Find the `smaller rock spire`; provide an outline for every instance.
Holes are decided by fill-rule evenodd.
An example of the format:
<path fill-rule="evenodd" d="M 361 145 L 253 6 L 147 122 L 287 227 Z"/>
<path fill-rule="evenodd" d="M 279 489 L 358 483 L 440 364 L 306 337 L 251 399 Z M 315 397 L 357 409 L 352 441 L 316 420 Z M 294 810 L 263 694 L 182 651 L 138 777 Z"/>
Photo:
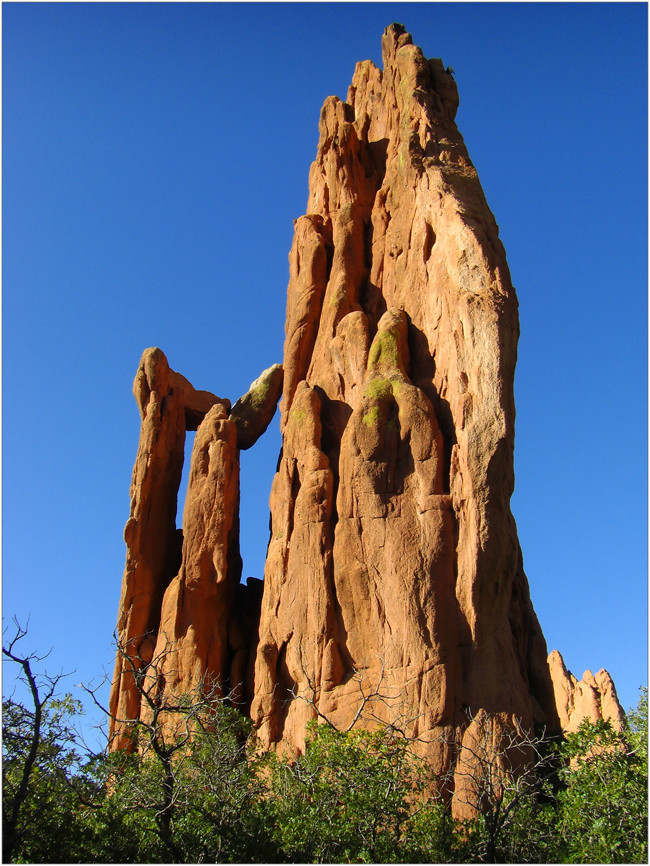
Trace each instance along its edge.
<path fill-rule="evenodd" d="M 564 732 L 575 732 L 584 721 L 595 722 L 602 720 L 610 722 L 615 730 L 622 731 L 625 716 L 618 699 L 614 684 L 608 672 L 603 668 L 594 676 L 590 670 L 585 671 L 580 681 L 567 669 L 562 656 L 557 650 L 553 650 L 548 657 L 548 664 L 551 676 L 560 723 Z"/>
<path fill-rule="evenodd" d="M 245 678 L 251 646 L 244 647 L 241 634 L 251 635 L 246 588 L 240 588 L 241 562 L 239 551 L 239 450 L 251 447 L 271 422 L 282 389 L 283 369 L 278 363 L 265 371 L 231 410 L 230 401 L 194 388 L 185 377 L 171 369 L 161 348 L 149 348 L 143 353 L 133 385 L 141 419 L 140 441 L 131 486 L 131 512 L 125 530 L 127 554 L 117 626 L 118 650 L 110 700 L 112 748 L 129 747 L 128 720 L 138 719 L 144 708 L 136 677 L 142 672 L 162 683 L 160 687 L 177 695 L 194 690 L 205 678 L 225 691 L 236 689 L 240 700 L 246 701 Z M 178 492 L 181 480 L 186 430 L 196 430 L 183 518 L 184 533 L 176 528 Z"/>

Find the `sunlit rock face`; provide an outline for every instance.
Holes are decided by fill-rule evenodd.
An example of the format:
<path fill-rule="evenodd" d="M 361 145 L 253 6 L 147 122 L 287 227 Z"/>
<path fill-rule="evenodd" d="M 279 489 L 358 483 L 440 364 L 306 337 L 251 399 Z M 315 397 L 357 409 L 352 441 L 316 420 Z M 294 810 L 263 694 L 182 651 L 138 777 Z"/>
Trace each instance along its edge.
<path fill-rule="evenodd" d="M 585 671 L 580 681 L 567 669 L 561 654 L 554 649 L 548 657 L 548 663 L 553 685 L 557 709 L 562 729 L 566 732 L 575 732 L 584 721 L 595 723 L 602 720 L 609 722 L 615 730 L 622 731 L 624 724 L 624 714 L 618 699 L 615 687 L 610 675 L 605 669 L 599 670 L 594 676 L 590 670 Z"/>
<path fill-rule="evenodd" d="M 317 155 L 310 172 L 307 214 L 296 221 L 290 260 L 281 423 L 284 447 L 271 495 L 272 529 L 266 566 L 252 714 L 265 743 L 303 744 L 305 722 L 318 710 L 340 726 L 349 724 L 359 705 L 360 685 L 393 696 L 373 709 L 388 722 L 395 713 L 411 719 L 410 734 L 436 743 L 442 767 L 451 760 L 451 741 L 462 742 L 469 709 L 556 727 L 558 722 L 546 657 L 546 646 L 531 604 L 509 501 L 513 490 L 514 403 L 513 383 L 518 333 L 517 303 L 498 230 L 454 119 L 458 103 L 457 85 L 440 60 L 427 60 L 400 25 L 391 25 L 383 36 L 383 72 L 367 60 L 358 64 L 345 102 L 330 96 L 322 107 Z"/>

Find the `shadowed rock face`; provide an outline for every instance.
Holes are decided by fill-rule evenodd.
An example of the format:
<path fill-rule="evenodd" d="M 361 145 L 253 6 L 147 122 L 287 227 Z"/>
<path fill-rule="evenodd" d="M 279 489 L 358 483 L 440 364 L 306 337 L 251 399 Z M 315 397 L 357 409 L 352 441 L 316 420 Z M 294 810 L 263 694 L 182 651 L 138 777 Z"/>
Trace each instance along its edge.
<path fill-rule="evenodd" d="M 427 60 L 401 26 L 393 25 L 383 34 L 383 72 L 367 61 L 358 64 L 345 103 L 331 96 L 321 109 L 319 149 L 310 172 L 308 213 L 297 220 L 290 258 L 281 425 L 284 449 L 271 494 L 272 532 L 266 567 L 252 714 L 267 744 L 283 740 L 299 747 L 312 707 L 286 693 L 313 695 L 319 709 L 339 724 L 347 724 L 358 706 L 358 671 L 408 706 L 412 733 L 423 738 L 462 737 L 468 708 L 557 726 L 546 648 L 530 599 L 509 502 L 513 487 L 514 404 L 513 384 L 518 334 L 517 304 L 497 227 L 454 119 L 458 101 L 456 85 L 439 60 Z"/>

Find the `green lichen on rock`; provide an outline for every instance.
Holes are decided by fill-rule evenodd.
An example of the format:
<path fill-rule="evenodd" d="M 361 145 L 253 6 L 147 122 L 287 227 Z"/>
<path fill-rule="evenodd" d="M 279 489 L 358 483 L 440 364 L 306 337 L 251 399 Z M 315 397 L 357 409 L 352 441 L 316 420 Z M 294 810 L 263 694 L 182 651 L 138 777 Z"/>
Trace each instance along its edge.
<path fill-rule="evenodd" d="M 255 409 L 259 409 L 266 403 L 271 386 L 271 378 L 259 378 L 249 392 L 249 398 L 251 406 Z"/>
<path fill-rule="evenodd" d="M 281 365 L 276 364 L 264 371 L 251 385 L 247 393 L 240 398 L 232 408 L 230 415 L 236 426 L 238 438 L 238 448 L 243 449 L 250 448 L 266 429 L 276 411 L 277 404 L 281 394 L 283 378 L 283 370 Z"/>
<path fill-rule="evenodd" d="M 378 331 L 372 343 L 368 358 L 367 368 L 369 371 L 375 369 L 393 369 L 398 367 L 399 357 L 397 338 L 393 329 L 387 329 L 382 331 Z"/>
<path fill-rule="evenodd" d="M 375 376 L 367 382 L 363 394 L 363 398 L 366 403 L 365 410 L 362 416 L 362 423 L 369 427 L 377 424 L 383 414 L 387 415 L 390 407 L 395 401 L 403 382 L 402 376 L 399 371 L 393 371 L 389 377 L 381 376 Z"/>
<path fill-rule="evenodd" d="M 346 300 L 347 296 L 345 290 L 340 287 L 332 294 L 332 296 L 328 304 L 332 307 L 338 307 Z"/>
<path fill-rule="evenodd" d="M 378 377 L 372 379 L 368 382 L 364 391 L 364 398 L 372 400 L 380 400 L 393 395 L 393 385 L 390 380 L 382 377 Z"/>
<path fill-rule="evenodd" d="M 305 411 L 296 409 L 292 409 L 289 416 L 289 422 L 296 424 L 301 424 L 305 421 L 307 416 Z"/>
<path fill-rule="evenodd" d="M 362 416 L 362 422 L 365 426 L 369 427 L 373 427 L 377 425 L 381 414 L 379 406 L 374 406 Z"/>

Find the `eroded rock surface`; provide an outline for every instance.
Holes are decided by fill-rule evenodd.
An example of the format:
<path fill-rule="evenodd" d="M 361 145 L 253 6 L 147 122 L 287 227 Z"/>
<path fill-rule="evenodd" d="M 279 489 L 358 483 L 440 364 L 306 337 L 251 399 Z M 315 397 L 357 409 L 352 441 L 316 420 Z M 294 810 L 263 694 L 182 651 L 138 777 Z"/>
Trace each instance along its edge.
<path fill-rule="evenodd" d="M 359 707 L 361 687 L 393 696 L 374 709 L 381 716 L 408 715 L 411 734 L 438 744 L 441 766 L 451 761 L 450 747 L 439 745 L 464 735 L 467 708 L 557 727 L 546 646 L 531 605 L 509 501 L 513 488 L 514 401 L 513 382 L 518 334 L 517 304 L 497 227 L 454 119 L 458 101 L 456 84 L 440 60 L 427 60 L 400 25 L 391 25 L 383 35 L 383 72 L 367 61 L 358 64 L 345 102 L 330 96 L 322 107 L 317 155 L 310 172 L 307 214 L 297 220 L 290 258 L 281 424 L 284 445 L 271 496 L 272 530 L 266 568 L 252 714 L 264 741 L 300 747 L 315 706 L 337 724 L 346 726 Z"/>
<path fill-rule="evenodd" d="M 604 669 L 599 670 L 594 676 L 590 670 L 585 671 L 580 681 L 567 669 L 561 654 L 557 650 L 553 650 L 548 657 L 548 664 L 551 675 L 559 718 L 564 732 L 575 732 L 585 720 L 594 723 L 602 720 L 610 722 L 615 730 L 622 731 L 624 722 L 624 712 L 619 702 L 614 684 L 608 672 Z"/>
<path fill-rule="evenodd" d="M 458 102 L 457 86 L 441 60 L 427 60 L 401 25 L 391 25 L 382 36 L 383 71 L 368 60 L 358 64 L 346 100 L 328 97 L 321 112 L 318 151 L 310 172 L 307 214 L 296 220 L 290 259 L 284 362 L 265 371 L 234 407 L 171 370 L 159 348 L 144 352 L 134 387 L 143 423 L 131 490 L 131 515 L 125 531 L 127 558 L 117 630 L 125 654 L 118 655 L 110 708 L 118 719 L 138 718 L 141 709 L 130 669 L 143 670 L 161 690 L 190 691 L 205 680 L 220 685 L 254 721 L 264 746 L 281 749 L 302 749 L 307 721 L 319 715 L 338 725 L 394 723 L 432 757 L 440 775 L 450 771 L 454 809 L 459 817 L 473 813 L 468 784 L 476 754 L 543 725 L 548 732 L 574 729 L 583 718 L 622 720 L 613 684 L 604 670 L 577 683 L 556 653 L 550 657 L 532 605 L 510 503 L 514 482 L 514 375 L 519 327 L 516 300 L 497 226 L 454 120 Z M 239 450 L 251 447 L 269 425 L 281 393 L 282 449 L 271 491 L 271 530 L 264 579 L 240 584 L 239 527 Z M 186 429 L 196 431 L 181 538 L 175 522 Z M 120 725 L 113 723 L 114 747 L 126 745 Z"/>
<path fill-rule="evenodd" d="M 130 516 L 124 531 L 127 553 L 116 633 L 124 654 L 118 654 L 110 701 L 112 717 L 122 719 L 138 718 L 140 697 L 132 676 L 153 656 L 163 594 L 179 568 L 181 560 L 181 537 L 176 527 L 177 496 L 182 474 L 186 428 L 211 406 L 219 403 L 226 412 L 231 405 L 207 392 L 197 392 L 186 379 L 171 369 L 163 352 L 157 348 L 150 348 L 143 353 L 134 382 L 133 390 L 141 417 L 140 441 L 132 478 L 130 494 L 131 501 Z M 118 733 L 119 725 L 112 724 L 112 733 Z M 115 742 L 118 747 L 123 744 L 119 735 Z"/>
<path fill-rule="evenodd" d="M 237 434 L 237 445 L 240 450 L 249 449 L 267 429 L 275 413 L 282 392 L 283 378 L 283 370 L 282 365 L 276 364 L 264 371 L 251 385 L 248 392 L 237 400 L 231 411 L 230 417 L 236 426 Z"/>
<path fill-rule="evenodd" d="M 166 687 L 174 694 L 188 692 L 204 679 L 220 688 L 229 685 L 229 628 L 236 588 L 241 576 L 238 529 L 239 499 L 239 474 L 236 425 L 228 416 L 224 406 L 217 404 L 211 408 L 199 426 L 195 438 L 183 518 L 183 537 L 182 564 L 164 594 L 155 653 L 160 660 L 155 675 L 163 675 Z"/>

